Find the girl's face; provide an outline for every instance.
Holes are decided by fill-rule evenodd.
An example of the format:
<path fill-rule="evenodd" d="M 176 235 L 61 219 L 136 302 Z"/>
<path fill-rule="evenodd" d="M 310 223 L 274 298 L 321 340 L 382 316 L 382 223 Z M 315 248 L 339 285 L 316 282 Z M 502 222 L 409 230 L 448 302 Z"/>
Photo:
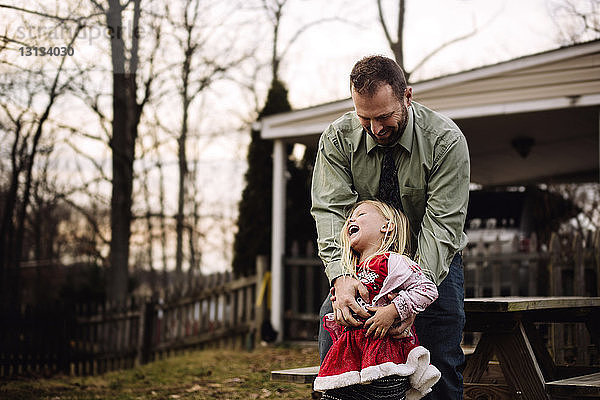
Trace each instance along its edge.
<path fill-rule="evenodd" d="M 376 206 L 368 203 L 363 203 L 355 209 L 349 219 L 346 234 L 348 235 L 350 246 L 354 251 L 360 254 L 360 259 L 362 260 L 376 252 L 380 247 L 387 228 L 387 221 Z"/>

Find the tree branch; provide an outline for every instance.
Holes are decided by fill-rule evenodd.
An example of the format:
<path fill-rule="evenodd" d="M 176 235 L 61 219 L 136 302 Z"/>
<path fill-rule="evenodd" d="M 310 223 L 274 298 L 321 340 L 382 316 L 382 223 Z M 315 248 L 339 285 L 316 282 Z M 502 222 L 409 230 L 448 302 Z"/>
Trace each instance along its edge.
<path fill-rule="evenodd" d="M 58 198 L 70 206 L 84 216 L 93 229 L 94 233 L 98 236 L 104 245 L 109 245 L 111 241 L 104 236 L 95 217 L 97 217 L 81 206 L 80 206 L 65 196 L 58 196 Z"/>
<path fill-rule="evenodd" d="M 413 73 L 421 67 L 430 59 L 446 47 L 450 45 L 466 39 L 473 36 L 479 31 L 476 27 L 474 30 L 468 33 L 455 38 L 445 42 L 433 50 L 424 57 L 413 69 L 409 74 Z"/>
<path fill-rule="evenodd" d="M 381 5 L 381 0 L 377 0 L 378 13 L 380 22 L 381 25 L 387 40 L 390 47 L 393 47 L 394 42 L 391 36 L 387 27 L 383 13 L 382 4 Z"/>
<path fill-rule="evenodd" d="M 315 21 L 306 24 L 299 28 L 288 42 L 285 47 L 283 51 L 279 54 L 279 60 L 283 59 L 287 53 L 289 49 L 300 36 L 310 28 L 314 26 L 318 25 L 322 23 L 335 21 L 338 22 L 349 22 L 342 18 L 336 17 L 328 17 L 330 18 L 325 18 Z"/>
<path fill-rule="evenodd" d="M 24 8 L 6 4 L 0 4 L 0 8 L 10 9 L 16 11 L 34 15 L 53 20 L 59 21 L 60 23 L 69 22 L 74 22 L 80 24 L 84 21 L 95 17 L 104 14 L 102 13 L 97 13 L 86 16 L 81 16 L 76 18 L 63 16 L 59 16 L 45 13 L 40 11 L 32 10 Z M 94 0 L 90 0 L 102 10 L 101 6 L 97 4 Z"/>
<path fill-rule="evenodd" d="M 77 154 L 88 160 L 95 168 L 98 172 L 102 179 L 110 183 L 111 178 L 106 175 L 103 167 L 96 159 L 96 158 L 85 153 L 69 140 L 68 139 L 64 142 Z"/>

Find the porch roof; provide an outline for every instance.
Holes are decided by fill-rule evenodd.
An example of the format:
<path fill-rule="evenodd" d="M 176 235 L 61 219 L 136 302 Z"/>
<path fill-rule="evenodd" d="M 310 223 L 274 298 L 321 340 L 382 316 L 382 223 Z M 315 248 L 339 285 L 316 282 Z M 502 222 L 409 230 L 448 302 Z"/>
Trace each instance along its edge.
<path fill-rule="evenodd" d="M 519 184 L 535 182 L 566 181 L 598 181 L 599 172 L 600 90 L 600 39 L 520 58 L 497 64 L 413 84 L 413 91 L 415 100 L 452 118 L 465 134 L 470 148 L 472 181 L 484 185 Z M 261 134 L 262 138 L 302 143 L 309 146 L 315 146 L 322 131 L 342 114 L 353 109 L 353 101 L 349 98 L 308 108 L 266 117 L 261 120 Z"/>

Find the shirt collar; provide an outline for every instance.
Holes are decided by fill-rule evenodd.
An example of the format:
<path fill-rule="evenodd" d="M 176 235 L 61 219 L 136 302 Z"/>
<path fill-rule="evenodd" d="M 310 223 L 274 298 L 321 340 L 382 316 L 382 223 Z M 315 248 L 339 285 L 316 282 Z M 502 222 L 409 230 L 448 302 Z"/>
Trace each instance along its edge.
<path fill-rule="evenodd" d="M 413 127 L 414 115 L 413 107 L 411 106 L 407 108 L 408 112 L 408 122 L 406 127 L 404 131 L 398 140 L 389 147 L 393 147 L 399 144 L 410 153 L 412 148 L 413 138 Z M 363 128 L 363 133 L 366 140 L 367 153 L 369 153 L 378 145 L 375 141 Z"/>

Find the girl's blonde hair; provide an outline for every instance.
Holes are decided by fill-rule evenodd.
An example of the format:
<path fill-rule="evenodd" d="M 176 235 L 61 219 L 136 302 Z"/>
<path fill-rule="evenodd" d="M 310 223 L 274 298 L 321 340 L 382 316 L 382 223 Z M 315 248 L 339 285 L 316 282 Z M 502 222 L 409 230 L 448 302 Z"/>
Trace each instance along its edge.
<path fill-rule="evenodd" d="M 380 213 L 391 225 L 392 229 L 388 229 L 383 238 L 380 246 L 377 251 L 363 262 L 363 266 L 367 269 L 370 262 L 375 256 L 388 252 L 394 252 L 407 255 L 410 253 L 410 239 L 409 221 L 407 217 L 393 207 L 383 202 L 376 200 L 364 200 L 355 204 L 349 212 L 345 222 L 340 233 L 340 237 L 342 252 L 342 265 L 346 274 L 356 277 L 356 268 L 360 259 L 360 255 L 351 248 L 349 239 L 348 230 L 352 213 L 362 204 L 369 204 L 375 207 Z"/>

